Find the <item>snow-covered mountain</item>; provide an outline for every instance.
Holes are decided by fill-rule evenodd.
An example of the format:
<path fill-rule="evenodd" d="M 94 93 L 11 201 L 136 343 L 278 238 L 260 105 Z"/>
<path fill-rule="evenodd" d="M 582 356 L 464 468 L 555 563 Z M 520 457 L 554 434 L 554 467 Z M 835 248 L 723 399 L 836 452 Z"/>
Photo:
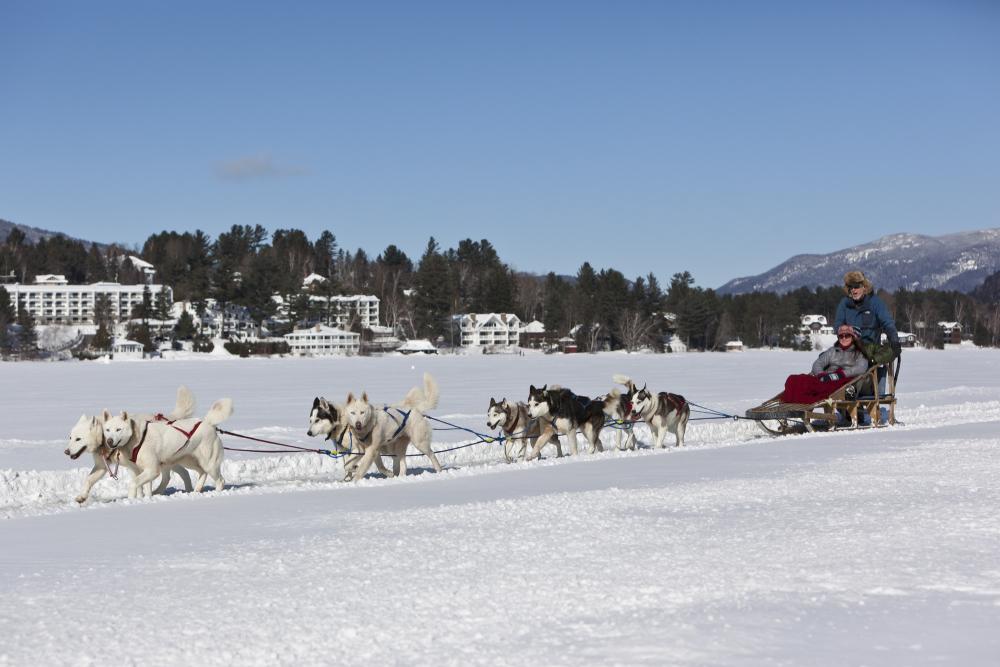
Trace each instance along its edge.
<path fill-rule="evenodd" d="M 93 242 L 89 240 L 76 238 L 67 234 L 11 222 L 0 218 L 0 243 L 5 242 L 12 230 L 16 228 L 20 230 L 25 235 L 25 239 L 30 243 L 35 244 L 41 239 L 49 239 L 58 236 L 64 236 L 70 239 L 81 241 L 88 246 Z M 97 243 L 99 248 L 106 248 L 106 244 Z"/>
<path fill-rule="evenodd" d="M 901 288 L 954 290 L 968 292 L 980 285 L 986 277 L 1000 270 L 1000 227 L 934 237 L 914 234 L 892 234 L 872 242 L 823 255 L 813 254 L 797 255 L 768 271 L 755 276 L 738 278 L 730 281 L 718 289 L 719 294 L 737 294 L 758 291 L 786 292 L 802 287 L 839 285 L 845 272 L 854 269 L 862 270 L 877 287 L 892 290 Z"/>

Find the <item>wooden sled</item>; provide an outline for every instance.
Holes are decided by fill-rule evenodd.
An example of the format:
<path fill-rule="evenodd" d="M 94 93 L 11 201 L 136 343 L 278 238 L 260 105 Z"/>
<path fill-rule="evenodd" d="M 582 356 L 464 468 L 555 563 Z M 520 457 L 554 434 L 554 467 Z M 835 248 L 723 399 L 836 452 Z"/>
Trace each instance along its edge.
<path fill-rule="evenodd" d="M 747 410 L 745 416 L 754 421 L 766 432 L 772 435 L 782 435 L 823 430 L 850 430 L 895 425 L 896 385 L 900 360 L 898 356 L 891 363 L 875 366 L 835 391 L 828 397 L 812 404 L 783 403 L 781 393 L 758 406 Z M 878 394 L 878 371 L 884 367 L 886 375 L 886 393 Z M 880 414 L 882 407 L 887 408 L 887 420 L 882 424 Z M 861 424 L 859 418 L 867 413 L 867 424 Z"/>

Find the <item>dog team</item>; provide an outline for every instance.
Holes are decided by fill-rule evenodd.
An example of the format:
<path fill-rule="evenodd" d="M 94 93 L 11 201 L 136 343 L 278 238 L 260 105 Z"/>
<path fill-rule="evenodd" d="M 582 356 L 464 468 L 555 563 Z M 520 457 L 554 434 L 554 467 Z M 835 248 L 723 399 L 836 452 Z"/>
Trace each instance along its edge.
<path fill-rule="evenodd" d="M 182 385 L 178 390 L 174 409 L 169 415 L 122 413 L 113 416 L 106 410 L 99 416 L 82 415 L 71 431 L 65 454 L 75 460 L 86 452 L 93 456 L 93 467 L 75 501 L 85 503 L 94 484 L 107 474 L 115 476 L 121 466 L 132 472 L 128 498 L 145 497 L 165 491 L 172 471 L 179 475 L 187 491 L 202 491 L 209 476 L 218 491 L 225 487 L 221 469 L 224 450 L 217 427 L 233 414 L 232 400 L 219 399 L 201 419 L 193 418 L 195 399 L 189 390 Z M 578 454 L 578 433 L 586 439 L 591 453 L 605 450 L 599 436 L 608 423 L 616 427 L 616 447 L 635 450 L 637 441 L 630 425 L 641 420 L 649 426 L 656 448 L 662 448 L 668 432 L 675 436 L 677 446 L 682 446 L 691 408 L 683 396 L 640 388 L 627 376 L 616 374 L 612 379 L 625 390 L 613 389 L 604 397 L 588 398 L 556 385 L 530 386 L 527 402 L 491 398 L 487 413 L 487 427 L 502 432 L 506 461 L 537 459 L 547 444 L 554 445 L 558 457 L 564 456 L 559 438 L 566 435 L 572 455 Z M 386 477 L 406 475 L 406 452 L 410 444 L 428 459 L 437 473 L 442 468 L 431 446 L 432 429 L 425 413 L 438 405 L 439 389 L 432 375 L 424 373 L 422 387 L 413 387 L 399 403 L 376 408 L 365 391 L 359 397 L 350 392 L 342 405 L 316 396 L 309 414 L 308 436 L 330 439 L 344 459 L 345 481 L 362 479 L 373 464 Z M 382 462 L 383 455 L 393 457 L 391 472 Z M 197 481 L 192 485 L 188 469 L 197 472 Z M 160 483 L 154 491 L 152 483 L 160 476 Z"/>

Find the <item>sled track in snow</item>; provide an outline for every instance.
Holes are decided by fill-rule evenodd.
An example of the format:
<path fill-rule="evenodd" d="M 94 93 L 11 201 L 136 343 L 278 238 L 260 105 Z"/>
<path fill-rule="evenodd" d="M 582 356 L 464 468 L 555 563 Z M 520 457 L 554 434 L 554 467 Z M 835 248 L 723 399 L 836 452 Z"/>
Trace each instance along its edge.
<path fill-rule="evenodd" d="M 70 470 L 0 470 L 0 518 L 5 519 L 60 512 L 98 510 L 149 502 L 195 501 L 225 495 L 281 493 L 305 490 L 346 488 L 341 461 L 313 454 L 266 456 L 249 454 L 226 459 L 222 472 L 232 485 L 220 493 L 190 494 L 176 491 L 180 483 L 174 476 L 171 491 L 150 500 L 127 500 L 128 472 L 123 470 L 118 480 L 106 478 L 95 486 L 89 500 L 81 508 L 73 499 L 79 491 L 89 468 L 81 467 Z M 439 474 L 430 473 L 425 460 L 419 457 L 410 458 L 411 474 L 404 479 L 369 478 L 349 485 L 358 486 L 431 482 L 449 477 L 500 473 L 528 466 L 585 463 L 600 465 L 600 460 L 613 457 L 677 455 L 708 448 L 747 446 L 772 439 L 763 435 L 754 423 L 742 420 L 721 419 L 717 421 L 694 421 L 689 425 L 685 447 L 681 449 L 654 450 L 643 446 L 651 440 L 648 428 L 640 424 L 633 429 L 641 445 L 636 452 L 615 450 L 615 429 L 606 429 L 601 436 L 606 452 L 556 460 L 552 446 L 547 446 L 544 453 L 548 457 L 539 462 L 505 464 L 501 444 L 482 444 L 437 455 L 446 470 Z M 905 429 L 945 428 L 961 424 L 1000 421 L 1000 400 L 936 406 L 919 405 L 897 411 Z M 0 449 L 33 448 L 51 449 L 53 457 L 61 457 L 65 441 L 0 440 Z M 301 427 L 267 427 L 247 434 L 300 443 Z M 470 437 L 462 440 L 435 440 L 434 449 L 439 450 L 476 441 Z M 846 432 L 786 436 L 792 438 L 838 437 Z M 472 422 L 473 417 L 449 415 L 464 424 Z M 873 429 L 854 433 L 872 435 L 886 431 Z M 585 453 L 587 445 L 581 436 L 580 449 Z M 229 438 L 225 442 L 231 446 L 235 439 Z M 91 460 L 80 458 L 89 466 Z"/>

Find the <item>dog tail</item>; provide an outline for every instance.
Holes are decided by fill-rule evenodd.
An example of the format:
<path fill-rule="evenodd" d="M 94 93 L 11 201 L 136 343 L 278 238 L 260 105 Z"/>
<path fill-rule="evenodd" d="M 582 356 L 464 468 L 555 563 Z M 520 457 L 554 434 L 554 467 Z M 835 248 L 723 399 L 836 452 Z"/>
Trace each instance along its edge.
<path fill-rule="evenodd" d="M 436 408 L 438 404 L 439 394 L 439 390 L 436 381 L 429 373 L 425 373 L 423 377 L 423 389 L 415 387 L 410 390 L 402 403 L 407 407 L 418 411 L 423 412 Z"/>
<path fill-rule="evenodd" d="M 605 415 L 613 418 L 618 416 L 619 400 L 621 393 L 616 389 L 612 389 L 604 398 L 602 402 L 602 410 Z"/>
<path fill-rule="evenodd" d="M 613 374 L 613 381 L 626 387 L 630 390 L 634 388 L 634 384 L 630 377 L 623 374 Z"/>
<path fill-rule="evenodd" d="M 195 407 L 195 399 L 191 391 L 186 386 L 182 385 L 177 388 L 175 409 L 167 416 L 170 421 L 189 418 L 193 415 Z"/>
<path fill-rule="evenodd" d="M 225 421 L 232 415 L 233 409 L 232 399 L 228 398 L 224 398 L 216 401 L 203 419 L 204 424 L 217 425 Z"/>

